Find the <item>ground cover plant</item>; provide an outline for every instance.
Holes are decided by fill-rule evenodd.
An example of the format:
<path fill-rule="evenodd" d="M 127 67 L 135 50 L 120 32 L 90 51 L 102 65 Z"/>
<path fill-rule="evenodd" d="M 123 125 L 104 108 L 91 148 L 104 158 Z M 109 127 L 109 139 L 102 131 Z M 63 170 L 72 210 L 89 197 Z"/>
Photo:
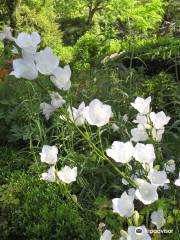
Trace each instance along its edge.
<path fill-rule="evenodd" d="M 2 30 L 0 34 L 1 43 L 0 94 L 0 154 L 1 158 L 0 191 L 0 239 L 57 239 L 122 240 L 179 239 L 180 234 L 179 225 L 180 219 L 179 200 L 180 172 L 179 168 L 180 150 L 179 71 L 179 40 L 173 37 L 178 35 L 177 19 L 172 16 L 172 3 L 158 0 L 134 2 L 130 0 L 124 1 L 52 1 L 17 1 L 10 7 L 8 1 L 3 1 L 3 7 L 0 16 L 4 16 Z M 167 18 L 170 24 L 165 29 Z"/>

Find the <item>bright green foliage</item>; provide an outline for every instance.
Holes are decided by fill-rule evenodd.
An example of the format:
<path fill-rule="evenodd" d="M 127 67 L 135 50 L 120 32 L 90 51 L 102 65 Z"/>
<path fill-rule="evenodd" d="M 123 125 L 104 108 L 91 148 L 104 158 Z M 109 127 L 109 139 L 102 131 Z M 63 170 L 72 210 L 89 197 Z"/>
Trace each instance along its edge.
<path fill-rule="evenodd" d="M 57 49 L 61 47 L 62 45 L 61 38 L 62 40 L 62 34 L 59 29 L 59 27 L 57 23 L 57 19 L 53 5 L 53 1 L 22 1 L 22 3 L 17 7 L 16 14 L 16 31 L 19 32 L 24 31 L 28 32 L 32 32 L 35 31 L 40 32 L 42 39 L 42 46 L 44 47 L 48 45 L 52 47 Z"/>

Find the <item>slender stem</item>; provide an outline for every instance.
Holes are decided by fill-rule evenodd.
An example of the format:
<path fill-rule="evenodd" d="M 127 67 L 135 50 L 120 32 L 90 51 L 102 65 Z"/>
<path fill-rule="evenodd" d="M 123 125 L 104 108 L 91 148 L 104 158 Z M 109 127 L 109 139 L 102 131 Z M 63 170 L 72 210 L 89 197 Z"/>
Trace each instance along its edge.
<path fill-rule="evenodd" d="M 102 159 L 107 161 L 118 174 L 119 175 L 128 181 L 131 186 L 132 184 L 132 187 L 137 187 L 137 186 L 134 181 L 133 181 L 122 172 L 119 169 L 104 153 L 104 151 L 99 150 L 96 146 L 90 139 L 87 135 L 82 132 L 80 128 L 75 124 L 73 120 L 68 117 L 65 111 L 63 111 L 63 112 L 66 117 L 66 119 L 70 121 L 78 131 L 89 144 L 95 151 L 98 156 Z"/>

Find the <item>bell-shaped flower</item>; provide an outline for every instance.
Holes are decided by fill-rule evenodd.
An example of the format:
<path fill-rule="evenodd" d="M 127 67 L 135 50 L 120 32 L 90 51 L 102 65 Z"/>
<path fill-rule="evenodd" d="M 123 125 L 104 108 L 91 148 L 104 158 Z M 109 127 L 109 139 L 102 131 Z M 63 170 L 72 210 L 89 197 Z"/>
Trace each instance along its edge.
<path fill-rule="evenodd" d="M 42 152 L 40 154 L 41 158 L 41 162 L 44 162 L 51 165 L 55 164 L 57 162 L 57 158 L 58 150 L 56 146 L 54 146 L 44 145 L 42 149 Z"/>
<path fill-rule="evenodd" d="M 53 72 L 51 77 L 50 78 L 54 85 L 59 89 L 65 90 L 66 91 L 70 89 L 71 85 L 71 80 L 70 82 L 71 74 L 71 70 L 69 65 L 67 65 L 63 68 L 61 67 L 57 67 Z"/>
<path fill-rule="evenodd" d="M 112 239 L 112 235 L 110 231 L 109 230 L 105 230 L 103 234 L 100 238 L 100 240 L 111 240 Z"/>
<path fill-rule="evenodd" d="M 137 183 L 138 181 L 139 188 L 137 189 L 136 190 L 135 194 L 136 198 L 142 202 L 146 205 L 150 204 L 154 202 L 159 199 L 158 198 L 157 188 L 156 186 L 149 183 L 145 181 L 140 179 L 140 181 L 138 178 Z"/>
<path fill-rule="evenodd" d="M 154 128 L 159 129 L 163 129 L 165 125 L 167 125 L 170 120 L 170 117 L 165 115 L 165 114 L 162 110 L 161 112 L 155 113 L 156 112 L 151 112 L 150 115 L 150 120 L 152 121 Z"/>
<path fill-rule="evenodd" d="M 108 123 L 112 114 L 111 107 L 111 106 L 104 104 L 99 100 L 97 99 L 93 99 L 90 104 L 86 107 L 84 111 L 84 115 L 87 121 L 90 125 L 96 125 L 97 127 L 101 127 Z"/>
<path fill-rule="evenodd" d="M 41 180 L 44 180 L 50 182 L 55 182 L 56 180 L 55 171 L 55 167 L 53 166 L 51 166 L 48 171 L 49 172 L 42 173 L 42 174 Z"/>
<path fill-rule="evenodd" d="M 52 49 L 47 47 L 43 50 L 39 51 L 41 52 L 36 53 L 35 58 L 36 66 L 39 72 L 45 75 L 51 75 L 56 68 L 58 67 L 59 63 L 59 59 L 58 57 L 53 55 L 53 51 Z"/>
<path fill-rule="evenodd" d="M 69 184 L 72 182 L 75 182 L 76 181 L 77 173 L 77 167 L 71 168 L 69 166 L 65 166 L 60 172 L 59 170 L 57 174 L 59 178 L 62 182 Z"/>
<path fill-rule="evenodd" d="M 159 186 L 164 186 L 165 184 L 170 182 L 168 178 L 167 180 L 167 175 L 165 171 L 158 171 L 154 169 L 151 169 L 148 174 L 148 179 L 150 180 L 151 184 L 152 184 L 158 187 Z"/>
<path fill-rule="evenodd" d="M 165 128 L 160 129 L 152 128 L 152 136 L 155 141 L 160 142 L 162 139 L 163 134 L 165 130 L 163 129 Z"/>
<path fill-rule="evenodd" d="M 149 164 L 153 163 L 154 159 L 155 161 L 155 157 L 154 146 L 151 144 L 147 144 L 137 143 L 134 149 L 135 149 L 134 152 L 134 156 L 135 160 L 143 164 L 147 163 Z"/>
<path fill-rule="evenodd" d="M 40 104 L 40 109 L 41 109 L 44 116 L 45 116 L 46 120 L 50 120 L 49 119 L 51 115 L 55 110 L 55 108 L 51 105 L 47 103 L 44 102 Z"/>
<path fill-rule="evenodd" d="M 23 78 L 29 80 L 33 80 L 37 78 L 38 76 L 38 72 L 36 67 L 33 61 L 30 60 L 25 58 L 26 59 L 17 59 L 13 60 L 13 71 L 9 74 L 11 75 L 13 75 L 17 78 Z"/>
<path fill-rule="evenodd" d="M 0 32 L 0 40 L 5 40 L 6 39 L 12 41 L 16 40 L 15 39 L 12 35 L 12 32 L 10 27 L 6 27 L 3 31 L 4 32 Z"/>
<path fill-rule="evenodd" d="M 126 194 L 128 193 L 124 192 L 121 196 L 120 198 L 116 198 L 112 199 L 113 208 L 113 212 L 118 214 L 123 217 L 127 217 L 127 218 L 132 216 L 134 212 L 134 206 L 133 202 L 134 198 Z"/>
<path fill-rule="evenodd" d="M 69 106 L 68 110 L 69 114 L 71 120 L 75 122 L 74 123 L 78 126 L 80 126 L 84 124 L 85 120 L 84 113 L 85 107 L 85 103 L 83 102 L 79 105 L 78 109 L 74 108 L 75 107 L 70 108 Z"/>
<path fill-rule="evenodd" d="M 36 32 L 31 33 L 33 34 L 30 34 L 23 32 L 18 35 L 18 36 L 15 40 L 16 44 L 25 51 L 30 53 L 35 54 L 37 49 L 37 45 L 39 44 L 41 40 L 39 34 Z"/>
<path fill-rule="evenodd" d="M 171 159 L 172 160 L 170 160 L 164 165 L 166 172 L 171 173 L 173 173 L 174 172 L 176 168 L 175 165 L 175 161 Z"/>
<path fill-rule="evenodd" d="M 58 92 L 53 92 L 50 94 L 51 98 L 51 103 L 52 107 L 56 109 L 62 106 L 65 102 L 65 100 L 60 96 Z"/>
<path fill-rule="evenodd" d="M 119 131 L 119 127 L 116 125 L 118 124 L 112 123 L 112 128 L 113 132 L 118 132 Z"/>
<path fill-rule="evenodd" d="M 151 97 L 149 97 L 145 99 L 141 98 L 142 97 L 138 97 L 136 98 L 134 103 L 131 103 L 132 106 L 141 114 L 145 114 L 149 113 L 150 109 Z"/>
<path fill-rule="evenodd" d="M 160 229 L 163 225 L 164 227 L 164 225 L 166 221 L 164 217 L 163 210 L 157 210 L 159 211 L 154 211 L 151 215 L 151 222 L 156 225 L 157 229 Z"/>
<path fill-rule="evenodd" d="M 127 142 L 125 143 L 117 141 L 114 141 L 111 147 L 112 148 L 110 148 L 106 150 L 106 154 L 110 157 L 116 162 L 127 163 L 131 160 L 134 153 L 134 148 L 131 142 Z"/>
<path fill-rule="evenodd" d="M 132 136 L 131 141 L 138 142 L 142 141 L 141 142 L 148 140 L 146 139 L 148 139 L 148 135 L 145 129 L 134 128 L 131 130 L 131 134 Z"/>
<path fill-rule="evenodd" d="M 180 186 L 180 171 L 179 174 L 179 178 L 175 180 L 174 184 L 177 186 Z"/>
<path fill-rule="evenodd" d="M 147 230 L 145 226 L 144 225 L 137 227 L 133 226 L 129 226 L 128 229 L 128 233 L 127 240 L 151 240 L 151 239 L 150 235 L 149 235 Z"/>

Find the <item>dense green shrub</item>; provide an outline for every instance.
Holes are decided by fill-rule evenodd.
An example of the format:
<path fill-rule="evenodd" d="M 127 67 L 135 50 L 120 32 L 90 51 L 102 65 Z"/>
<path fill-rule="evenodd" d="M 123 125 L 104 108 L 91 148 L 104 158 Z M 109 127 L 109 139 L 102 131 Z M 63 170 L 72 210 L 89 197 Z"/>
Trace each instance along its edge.
<path fill-rule="evenodd" d="M 1 209 L 3 214 L 1 218 L 1 239 L 29 239 L 27 240 L 42 239 L 46 240 L 52 239 L 56 240 L 59 239 L 70 240 L 99 239 L 99 235 L 97 229 L 97 225 L 93 220 L 93 216 L 84 214 L 82 219 L 82 212 L 77 208 L 78 207 L 67 200 L 65 200 L 58 185 L 45 183 L 40 181 L 39 178 L 19 172 L 19 173 L 13 175 L 9 180 L 9 184 L 1 186 L 0 197 Z M 92 217 L 91 223 L 89 218 L 86 217 Z"/>

